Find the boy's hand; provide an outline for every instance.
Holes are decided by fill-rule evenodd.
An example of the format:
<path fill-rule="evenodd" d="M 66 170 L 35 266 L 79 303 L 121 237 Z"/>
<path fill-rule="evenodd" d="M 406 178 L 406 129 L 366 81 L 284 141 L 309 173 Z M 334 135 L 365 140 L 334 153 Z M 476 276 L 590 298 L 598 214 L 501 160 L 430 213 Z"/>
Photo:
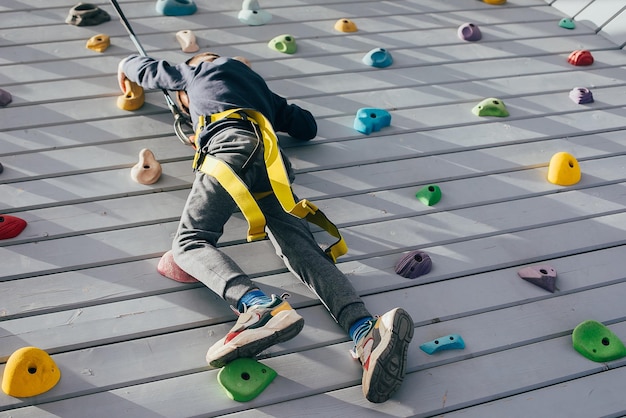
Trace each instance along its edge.
<path fill-rule="evenodd" d="M 118 65 L 118 70 L 117 74 L 118 84 L 123 94 L 127 94 L 126 87 L 126 82 L 127 78 L 124 72 L 123 71 L 123 66 L 126 60 L 126 58 L 122 60 L 121 60 L 119 64 Z"/>

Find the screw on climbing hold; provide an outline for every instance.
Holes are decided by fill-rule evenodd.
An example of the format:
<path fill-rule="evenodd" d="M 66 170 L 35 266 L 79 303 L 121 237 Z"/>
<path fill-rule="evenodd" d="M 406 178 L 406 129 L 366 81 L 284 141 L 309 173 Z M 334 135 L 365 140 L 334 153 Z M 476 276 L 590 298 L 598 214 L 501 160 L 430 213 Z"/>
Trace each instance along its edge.
<path fill-rule="evenodd" d="M 432 265 L 432 260 L 428 254 L 420 250 L 415 250 L 408 253 L 399 260 L 395 267 L 395 272 L 401 276 L 406 278 L 413 279 L 430 272 Z"/>
<path fill-rule="evenodd" d="M 157 0 L 155 8 L 157 13 L 168 16 L 181 16 L 194 14 L 197 10 L 197 7 L 193 0 Z"/>
<path fill-rule="evenodd" d="M 442 194 L 440 187 L 436 185 L 428 185 L 419 190 L 416 194 L 417 199 L 425 205 L 430 206 L 434 205 L 440 201 Z"/>
<path fill-rule="evenodd" d="M 510 115 L 503 101 L 499 99 L 495 98 L 487 98 L 482 101 L 473 108 L 472 111 L 475 115 L 480 116 L 487 116 L 506 117 Z"/>
<path fill-rule="evenodd" d="M 586 104 L 594 102 L 593 94 L 589 89 L 582 87 L 575 87 L 570 91 L 569 96 L 571 100 L 578 104 Z"/>
<path fill-rule="evenodd" d="M 616 360 L 626 356 L 626 348 L 621 340 L 607 327 L 601 323 L 593 320 L 586 320 L 578 325 L 573 331 L 572 336 L 573 347 L 583 356 L 593 361 L 600 362 L 604 362 Z"/>
<path fill-rule="evenodd" d="M 533 284 L 551 292 L 554 293 L 556 289 L 555 282 L 556 284 L 557 273 L 555 269 L 548 265 L 542 265 L 538 266 L 531 266 L 520 269 L 518 272 L 519 277 Z"/>
<path fill-rule="evenodd" d="M 8 91 L 1 89 L 0 90 L 0 106 L 4 107 L 5 106 L 12 102 L 12 96 Z"/>
<path fill-rule="evenodd" d="M 466 23 L 458 27 L 457 33 L 458 37 L 463 40 L 468 41 L 477 41 L 482 38 L 482 34 L 478 26 L 472 23 Z"/>
<path fill-rule="evenodd" d="M 187 273 L 178 266 L 174 260 L 171 250 L 169 250 L 161 257 L 158 263 L 157 267 L 157 271 L 162 275 L 168 278 L 178 282 L 185 283 L 195 283 L 199 281 Z"/>
<path fill-rule="evenodd" d="M 110 15 L 104 10 L 93 4 L 81 2 L 71 8 L 65 22 L 68 24 L 78 26 L 93 26 L 110 20 Z"/>
<path fill-rule="evenodd" d="M 387 110 L 376 108 L 361 108 L 356 112 L 356 116 L 353 125 L 354 129 L 364 134 L 368 135 L 372 132 L 378 131 L 384 127 L 389 126 L 391 121 L 391 115 Z"/>
<path fill-rule="evenodd" d="M 36 347 L 24 347 L 13 352 L 7 361 L 2 381 L 2 389 L 7 395 L 17 397 L 26 397 L 35 396 L 46 392 L 54 387 L 59 381 L 61 376 L 60 371 L 48 353 Z"/>
<path fill-rule="evenodd" d="M 162 172 L 162 168 L 160 164 L 156 159 L 153 153 L 149 149 L 145 148 L 140 151 L 138 163 L 131 168 L 131 177 L 138 183 L 146 185 L 152 184 L 158 181 Z"/>
<path fill-rule="evenodd" d="M 183 52 L 190 53 L 196 52 L 199 50 L 199 46 L 197 44 L 195 34 L 190 30 L 181 30 L 176 33 L 176 38 L 180 45 Z"/>
<path fill-rule="evenodd" d="M 558 152 L 553 155 L 549 163 L 548 176 L 547 175 L 548 181 L 554 184 L 565 186 L 573 185 L 579 182 L 581 178 L 581 169 L 575 157 L 566 152 Z"/>
<path fill-rule="evenodd" d="M 105 34 L 98 34 L 90 38 L 87 42 L 86 47 L 91 50 L 102 53 L 110 46 L 110 37 Z"/>
<path fill-rule="evenodd" d="M 438 338 L 429 342 L 420 345 L 420 349 L 430 355 L 431 354 L 441 351 L 455 349 L 465 349 L 465 343 L 460 334 L 451 334 L 446 336 Z"/>
<path fill-rule="evenodd" d="M 575 28 L 575 23 L 573 19 L 569 18 L 563 18 L 558 22 L 559 26 L 566 29 L 570 29 L 570 30 Z"/>
<path fill-rule="evenodd" d="M 588 66 L 594 63 L 594 59 L 590 51 L 586 50 L 574 50 L 568 57 L 568 62 L 573 65 L 578 66 Z"/>
<path fill-rule="evenodd" d="M 375 48 L 370 51 L 362 58 L 362 62 L 373 67 L 382 68 L 390 66 L 393 62 L 392 56 L 386 49 L 382 48 Z"/>
<path fill-rule="evenodd" d="M 297 48 L 296 42 L 294 37 L 288 34 L 284 34 L 276 37 L 271 40 L 268 44 L 270 48 L 283 53 L 289 54 L 293 54 L 296 52 Z"/>
<path fill-rule="evenodd" d="M 506 0 L 483 0 L 485 3 L 493 5 L 501 5 L 506 3 Z"/>
<path fill-rule="evenodd" d="M 11 215 L 0 215 L 0 240 L 13 238 L 19 235 L 26 227 L 27 223 L 24 219 Z"/>
<path fill-rule="evenodd" d="M 234 400 L 240 402 L 246 402 L 251 400 L 258 396 L 274 379 L 277 375 L 276 371 L 269 367 L 251 358 L 239 358 L 229 363 L 218 372 L 218 381 L 229 397 Z"/>
<path fill-rule="evenodd" d="M 337 20 L 334 26 L 334 29 L 340 32 L 348 33 L 357 32 L 357 27 L 355 23 L 351 20 L 346 18 L 342 18 L 342 19 Z"/>
<path fill-rule="evenodd" d="M 123 110 L 133 111 L 138 109 L 142 107 L 144 103 L 145 99 L 143 88 L 137 84 L 127 79 L 126 78 L 125 83 L 126 93 L 122 95 L 117 97 L 117 107 Z"/>
<path fill-rule="evenodd" d="M 272 20 L 272 15 L 268 12 L 261 9 L 259 5 L 257 0 L 244 0 L 243 2 L 241 11 L 238 14 L 238 19 L 243 23 L 252 26 L 258 26 L 263 25 L 267 23 Z"/>

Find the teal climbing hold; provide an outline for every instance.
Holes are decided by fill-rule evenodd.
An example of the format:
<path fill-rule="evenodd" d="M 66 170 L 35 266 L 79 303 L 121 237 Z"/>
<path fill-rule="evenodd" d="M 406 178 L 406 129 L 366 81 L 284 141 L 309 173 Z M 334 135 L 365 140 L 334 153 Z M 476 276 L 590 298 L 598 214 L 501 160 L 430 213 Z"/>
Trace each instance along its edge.
<path fill-rule="evenodd" d="M 380 48 L 375 48 L 367 53 L 362 59 L 363 63 L 374 67 L 381 68 L 387 67 L 391 65 L 393 61 L 391 54 L 386 49 Z"/>
<path fill-rule="evenodd" d="M 277 375 L 276 371 L 252 358 L 239 358 L 229 363 L 218 372 L 218 381 L 231 399 L 240 402 L 246 402 L 251 400 L 258 396 L 274 379 Z"/>
<path fill-rule="evenodd" d="M 607 327 L 601 323 L 593 320 L 587 320 L 577 325 L 572 334 L 572 338 L 573 346 L 580 354 L 593 361 L 600 362 L 605 362 L 619 359 L 626 356 L 626 348 L 621 340 Z"/>
<path fill-rule="evenodd" d="M 242 8 L 238 15 L 238 19 L 242 22 L 250 26 L 258 26 L 263 25 L 267 23 L 272 20 L 272 15 L 268 12 L 261 9 L 257 0 L 243 0 Z"/>
<path fill-rule="evenodd" d="M 428 206 L 434 205 L 440 201 L 442 194 L 440 187 L 436 185 L 428 185 L 419 190 L 416 194 L 417 199 L 424 204 Z"/>
<path fill-rule="evenodd" d="M 284 34 L 276 37 L 271 40 L 268 44 L 270 48 L 282 53 L 290 54 L 294 54 L 297 49 L 296 41 L 294 37 L 288 34 Z"/>
<path fill-rule="evenodd" d="M 510 115 L 503 101 L 496 98 L 487 98 L 482 101 L 473 108 L 472 111 L 475 115 L 480 116 L 487 116 L 506 117 Z"/>
<path fill-rule="evenodd" d="M 564 18 L 559 21 L 559 26 L 566 29 L 570 29 L 570 30 L 575 28 L 575 22 L 570 18 Z"/>
<path fill-rule="evenodd" d="M 193 14 L 197 11 L 197 7 L 193 0 L 157 0 L 156 7 L 156 11 L 162 15 L 171 16 L 178 16 L 189 15 Z"/>
<path fill-rule="evenodd" d="M 391 120 L 391 116 L 389 112 L 383 109 L 375 108 L 362 108 L 357 111 L 353 126 L 355 130 L 368 135 L 390 125 Z"/>
<path fill-rule="evenodd" d="M 420 349 L 428 354 L 432 354 L 436 352 L 447 350 L 458 349 L 465 349 L 465 344 L 463 338 L 458 334 L 451 334 L 420 345 Z"/>

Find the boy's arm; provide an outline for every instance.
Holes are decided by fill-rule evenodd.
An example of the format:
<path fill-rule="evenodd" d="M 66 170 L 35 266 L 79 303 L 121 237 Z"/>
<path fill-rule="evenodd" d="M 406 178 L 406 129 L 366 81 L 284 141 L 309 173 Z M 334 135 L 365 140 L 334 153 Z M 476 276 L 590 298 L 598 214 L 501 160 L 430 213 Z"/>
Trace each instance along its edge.
<path fill-rule="evenodd" d="M 317 125 L 314 117 L 310 112 L 294 104 L 288 104 L 286 99 L 274 94 L 274 98 L 276 113 L 274 124 L 275 130 L 288 133 L 291 137 L 302 140 L 309 140 L 314 138 L 317 134 Z"/>
<path fill-rule="evenodd" d="M 172 66 L 167 62 L 163 60 L 155 60 L 154 58 L 132 55 L 120 61 L 118 68 L 118 82 L 122 91 L 125 92 L 124 82 L 126 78 L 138 84 L 144 88 L 149 89 L 186 90 L 186 82 L 178 67 Z"/>

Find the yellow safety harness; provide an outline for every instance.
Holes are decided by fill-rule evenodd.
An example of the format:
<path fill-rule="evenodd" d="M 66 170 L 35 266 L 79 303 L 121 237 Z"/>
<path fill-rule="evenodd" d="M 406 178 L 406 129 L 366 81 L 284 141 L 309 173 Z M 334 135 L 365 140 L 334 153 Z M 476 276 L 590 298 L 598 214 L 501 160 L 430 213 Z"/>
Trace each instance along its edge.
<path fill-rule="evenodd" d="M 246 185 L 230 166 L 221 160 L 203 152 L 198 148 L 194 157 L 193 168 L 217 179 L 220 184 L 231 196 L 240 209 L 248 224 L 247 241 L 264 239 L 266 235 L 265 230 L 266 220 L 256 201 L 274 193 L 284 210 L 291 215 L 315 224 L 338 240 L 325 249 L 325 253 L 336 263 L 337 258 L 347 253 L 348 249 L 346 244 L 338 229 L 313 203 L 305 199 L 295 202 L 294 197 L 285 167 L 280 152 L 276 135 L 271 124 L 264 115 L 257 111 L 250 109 L 232 109 L 219 113 L 210 115 L 210 123 L 229 118 L 247 120 L 254 124 L 260 131 L 264 149 L 264 159 L 272 190 L 267 192 L 253 195 Z M 200 116 L 196 133 L 196 139 L 206 126 L 206 117 Z"/>

